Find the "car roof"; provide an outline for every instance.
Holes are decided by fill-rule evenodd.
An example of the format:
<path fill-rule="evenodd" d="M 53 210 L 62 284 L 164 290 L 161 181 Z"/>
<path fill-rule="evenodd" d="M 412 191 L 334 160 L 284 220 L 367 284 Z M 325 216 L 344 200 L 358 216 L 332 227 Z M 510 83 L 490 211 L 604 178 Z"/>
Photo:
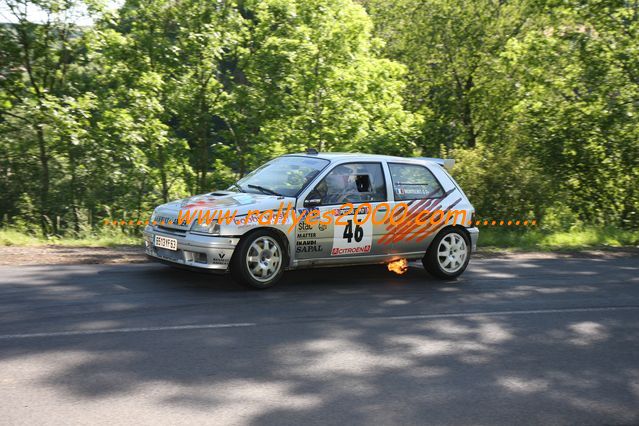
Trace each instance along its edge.
<path fill-rule="evenodd" d="M 310 158 L 318 158 L 330 161 L 331 163 L 336 164 L 358 161 L 376 161 L 399 162 L 426 165 L 435 167 L 439 166 L 450 171 L 453 167 L 455 163 L 455 159 L 448 159 L 424 157 L 403 157 L 384 155 L 357 153 L 327 152 L 317 153 L 303 152 L 305 153 L 295 153 L 283 155 L 283 157 L 290 156 L 296 156 Z"/>
<path fill-rule="evenodd" d="M 421 160 L 418 158 L 402 157 L 394 156 L 373 154 L 357 153 L 328 152 L 327 152 L 316 153 L 318 154 L 298 153 L 287 154 L 284 156 L 302 156 L 312 158 L 322 158 L 330 161 L 347 160 L 385 160 L 389 161 L 394 160 Z"/>

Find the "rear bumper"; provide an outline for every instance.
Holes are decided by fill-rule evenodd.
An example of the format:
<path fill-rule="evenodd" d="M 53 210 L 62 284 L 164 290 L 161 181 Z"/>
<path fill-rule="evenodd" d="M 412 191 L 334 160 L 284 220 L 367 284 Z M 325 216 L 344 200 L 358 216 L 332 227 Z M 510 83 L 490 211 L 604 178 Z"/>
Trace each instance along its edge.
<path fill-rule="evenodd" d="M 479 229 L 475 227 L 471 227 L 473 228 L 466 228 L 469 233 L 471 242 L 471 252 L 475 252 L 477 249 L 477 244 L 479 233 Z"/>
<path fill-rule="evenodd" d="M 239 238 L 197 235 L 186 232 L 184 236 L 155 229 L 148 225 L 143 233 L 146 254 L 150 257 L 156 259 L 160 262 L 193 268 L 204 269 L 214 272 L 226 272 Z M 177 240 L 177 251 L 156 247 L 154 243 L 156 234 L 157 235 Z"/>

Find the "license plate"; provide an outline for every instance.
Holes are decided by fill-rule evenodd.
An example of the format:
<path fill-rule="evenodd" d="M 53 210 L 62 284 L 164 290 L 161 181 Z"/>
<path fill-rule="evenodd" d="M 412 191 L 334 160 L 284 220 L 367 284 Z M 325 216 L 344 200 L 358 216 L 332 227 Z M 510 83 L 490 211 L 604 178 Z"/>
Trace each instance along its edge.
<path fill-rule="evenodd" d="M 176 251 L 177 249 L 177 241 L 176 239 L 159 236 L 155 236 L 155 244 L 153 244 L 157 247 L 164 248 L 169 250 Z"/>

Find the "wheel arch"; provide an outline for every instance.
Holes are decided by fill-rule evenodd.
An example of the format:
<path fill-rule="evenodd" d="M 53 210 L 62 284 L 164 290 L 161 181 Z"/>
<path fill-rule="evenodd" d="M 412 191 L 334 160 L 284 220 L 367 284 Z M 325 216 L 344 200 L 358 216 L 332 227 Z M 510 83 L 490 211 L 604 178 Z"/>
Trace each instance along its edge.
<path fill-rule="evenodd" d="M 278 229 L 272 227 L 266 226 L 259 226 L 244 233 L 240 238 L 241 241 L 247 239 L 252 235 L 260 231 L 266 231 L 278 240 L 278 242 L 282 245 L 282 249 L 284 256 L 284 264 L 287 270 L 289 268 L 291 260 L 290 250 L 290 246 L 288 238 L 285 233 Z M 235 250 L 232 256 L 236 256 L 239 251 Z"/>
<path fill-rule="evenodd" d="M 471 241 L 471 236 L 469 232 L 465 227 L 461 225 L 456 224 L 454 225 L 447 225 L 438 230 L 435 234 L 434 237 L 426 250 L 430 250 L 432 246 L 432 243 L 437 237 L 439 235 L 443 232 L 449 229 L 454 229 L 459 231 L 465 235 L 469 244 Z"/>

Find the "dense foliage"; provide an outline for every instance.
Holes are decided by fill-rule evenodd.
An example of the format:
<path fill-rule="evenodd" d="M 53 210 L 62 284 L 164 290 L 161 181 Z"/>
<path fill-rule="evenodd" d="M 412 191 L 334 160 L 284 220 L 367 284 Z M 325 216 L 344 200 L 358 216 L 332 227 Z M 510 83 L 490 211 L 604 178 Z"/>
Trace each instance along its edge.
<path fill-rule="evenodd" d="M 326 151 L 354 151 L 401 155 L 445 156 L 459 159 L 454 173 L 476 206 L 481 217 L 535 217 L 548 227 L 565 228 L 587 224 L 639 228 L 639 5 L 632 1 L 376 0 L 128 0 L 115 12 L 95 1 L 47 0 L 2 0 L 12 22 L 0 26 L 0 213 L 4 223 L 49 234 L 71 233 L 99 225 L 104 217 L 144 218 L 153 204 L 225 186 L 267 159 L 311 146 Z M 87 8 L 95 24 L 79 28 L 72 13 L 80 6 Z M 48 18 L 41 22 L 29 22 L 26 13 L 36 7 Z"/>

